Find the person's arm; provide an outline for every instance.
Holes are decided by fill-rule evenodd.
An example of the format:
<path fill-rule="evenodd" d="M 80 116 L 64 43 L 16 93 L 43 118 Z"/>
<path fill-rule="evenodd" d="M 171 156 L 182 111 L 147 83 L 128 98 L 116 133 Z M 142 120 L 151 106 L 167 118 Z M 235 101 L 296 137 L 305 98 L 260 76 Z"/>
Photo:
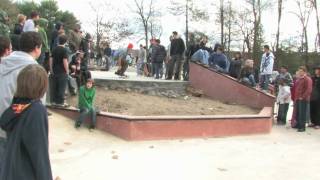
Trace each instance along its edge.
<path fill-rule="evenodd" d="M 63 59 L 63 64 L 66 74 L 69 74 L 69 68 L 68 59 L 66 58 Z"/>
<path fill-rule="evenodd" d="M 34 109 L 31 109 L 25 120 L 25 125 L 21 135 L 22 139 L 22 144 L 25 148 L 27 154 L 31 162 L 32 170 L 35 175 L 35 179 L 40 180 L 52 180 L 52 175 L 50 161 L 49 157 L 48 138 L 48 124 L 47 113 L 45 107 L 38 105 L 40 107 L 29 107 Z"/>

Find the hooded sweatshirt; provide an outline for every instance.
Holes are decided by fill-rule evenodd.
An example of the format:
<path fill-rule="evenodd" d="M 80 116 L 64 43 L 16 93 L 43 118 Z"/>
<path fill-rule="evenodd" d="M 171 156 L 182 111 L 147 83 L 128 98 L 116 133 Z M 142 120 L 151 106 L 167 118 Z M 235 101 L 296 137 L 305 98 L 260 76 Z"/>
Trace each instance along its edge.
<path fill-rule="evenodd" d="M 8 17 L 8 14 L 4 11 L 0 9 L 0 35 L 8 37 L 10 36 L 10 29 L 8 25 L 7 26 L 7 22 L 6 18 Z"/>
<path fill-rule="evenodd" d="M 1 78 L 0 87 L 0 117 L 4 111 L 9 107 L 12 101 L 14 94 L 16 90 L 17 82 L 17 77 L 19 73 L 22 69 L 28 65 L 33 64 L 37 64 L 37 63 L 32 56 L 25 52 L 20 51 L 16 51 L 14 52 L 8 56 L 2 59 L 2 61 L 0 65 L 0 80 Z"/>
<path fill-rule="evenodd" d="M 274 60 L 274 56 L 273 53 L 269 52 L 271 53 L 264 53 L 262 57 L 260 68 L 260 74 L 263 75 L 271 75 L 273 71 Z"/>
<path fill-rule="evenodd" d="M 48 139 L 48 121 L 46 109 L 40 100 L 32 100 L 24 98 L 14 98 L 12 104 L 3 114 L 0 119 L 0 127 L 6 131 L 8 136 L 5 152 L 0 162 L 1 164 L 0 179 L 5 180 L 52 180 L 52 176 L 49 156 Z"/>
<path fill-rule="evenodd" d="M 45 18 L 40 18 L 38 22 L 39 22 L 39 27 L 38 31 L 41 37 L 42 41 L 42 47 L 41 51 L 44 52 L 48 52 L 50 48 L 49 49 L 47 34 L 44 28 L 46 28 L 48 25 L 48 20 L 44 19 Z"/>

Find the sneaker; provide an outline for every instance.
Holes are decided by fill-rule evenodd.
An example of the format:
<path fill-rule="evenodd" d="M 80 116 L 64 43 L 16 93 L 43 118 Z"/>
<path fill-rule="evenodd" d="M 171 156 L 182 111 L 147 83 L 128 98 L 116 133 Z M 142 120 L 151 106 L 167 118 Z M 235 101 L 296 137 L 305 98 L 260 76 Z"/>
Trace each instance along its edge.
<path fill-rule="evenodd" d="M 303 127 L 302 129 L 298 129 L 297 132 L 305 132 L 305 129 Z"/>

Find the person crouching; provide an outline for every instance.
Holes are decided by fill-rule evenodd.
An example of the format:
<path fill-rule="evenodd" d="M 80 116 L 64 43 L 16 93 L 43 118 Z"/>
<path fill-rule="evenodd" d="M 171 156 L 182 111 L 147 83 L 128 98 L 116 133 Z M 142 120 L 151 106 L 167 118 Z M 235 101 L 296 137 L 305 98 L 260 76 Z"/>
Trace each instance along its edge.
<path fill-rule="evenodd" d="M 91 118 L 91 124 L 89 128 L 92 129 L 94 129 L 96 124 L 96 112 L 94 106 L 94 105 L 96 90 L 94 86 L 94 82 L 93 79 L 87 79 L 87 80 L 85 85 L 80 87 L 78 99 L 78 106 L 80 110 L 80 115 L 75 124 L 75 128 L 79 128 L 87 116 L 90 116 Z"/>

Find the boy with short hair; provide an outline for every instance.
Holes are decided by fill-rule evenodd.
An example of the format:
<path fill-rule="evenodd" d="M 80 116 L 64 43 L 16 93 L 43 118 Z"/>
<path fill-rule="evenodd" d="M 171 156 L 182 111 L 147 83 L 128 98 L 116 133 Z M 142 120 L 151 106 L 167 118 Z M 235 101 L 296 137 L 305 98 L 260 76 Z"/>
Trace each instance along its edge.
<path fill-rule="evenodd" d="M 48 80 L 46 71 L 40 66 L 36 64 L 32 64 L 25 67 L 19 74 L 17 80 L 17 89 L 10 105 L 2 115 L 0 119 L 0 127 L 7 132 L 7 140 L 6 147 L 1 166 L 0 179 L 5 180 L 32 179 L 37 180 L 52 180 L 52 175 L 50 163 L 48 141 L 48 116 L 46 108 L 42 103 L 40 99 L 45 95 L 48 85 Z"/>
<path fill-rule="evenodd" d="M 64 103 L 65 99 L 65 91 L 67 86 L 68 78 L 69 67 L 68 64 L 68 53 L 66 47 L 65 49 L 65 45 L 67 42 L 67 37 L 64 35 L 60 35 L 59 38 L 59 46 L 53 49 L 52 54 L 52 59 L 50 59 L 50 71 L 52 74 L 52 84 L 51 82 L 52 87 L 50 88 L 51 92 L 51 103 L 54 105 L 63 107 L 68 106 L 68 105 Z"/>
<path fill-rule="evenodd" d="M 12 49 L 11 43 L 9 38 L 4 36 L 1 36 L 0 34 L 0 64 L 1 62 L 2 57 L 6 57 L 7 56 L 11 53 Z"/>
<path fill-rule="evenodd" d="M 287 114 L 291 97 L 290 87 L 285 81 L 285 79 L 280 79 L 279 82 L 279 90 L 277 98 L 277 103 L 279 103 L 279 107 L 278 111 L 277 122 L 278 125 L 285 125 L 286 123 Z"/>
<path fill-rule="evenodd" d="M 91 119 L 92 123 L 91 121 L 90 129 L 94 129 L 96 125 L 96 112 L 94 106 L 94 105 L 96 90 L 94 86 L 94 80 L 92 79 L 88 79 L 86 83 L 86 85 L 80 87 L 78 101 L 78 108 L 80 109 L 80 113 L 81 113 L 78 119 L 75 124 L 75 128 L 79 128 L 87 116 L 90 115 Z"/>

